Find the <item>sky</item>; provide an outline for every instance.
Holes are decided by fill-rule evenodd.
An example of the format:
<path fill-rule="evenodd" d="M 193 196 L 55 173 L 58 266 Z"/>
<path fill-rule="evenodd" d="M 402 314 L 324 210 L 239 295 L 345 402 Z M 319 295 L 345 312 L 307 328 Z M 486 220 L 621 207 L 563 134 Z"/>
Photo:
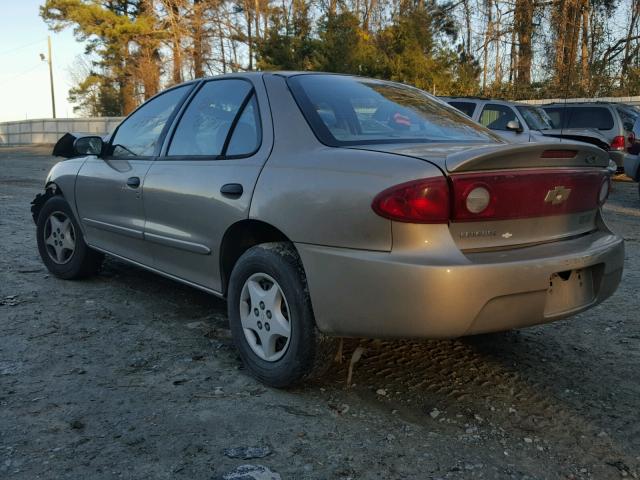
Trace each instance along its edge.
<path fill-rule="evenodd" d="M 58 118 L 74 117 L 73 106 L 67 100 L 68 92 L 72 84 L 69 72 L 76 58 L 84 53 L 84 44 L 75 40 L 71 28 L 58 33 L 50 31 L 39 15 L 39 7 L 44 0 L 0 0 L 0 122 L 7 121 L 52 117 L 51 100 L 48 68 L 47 63 L 40 59 L 40 53 L 47 55 L 47 36 L 51 35 L 56 112 Z"/>

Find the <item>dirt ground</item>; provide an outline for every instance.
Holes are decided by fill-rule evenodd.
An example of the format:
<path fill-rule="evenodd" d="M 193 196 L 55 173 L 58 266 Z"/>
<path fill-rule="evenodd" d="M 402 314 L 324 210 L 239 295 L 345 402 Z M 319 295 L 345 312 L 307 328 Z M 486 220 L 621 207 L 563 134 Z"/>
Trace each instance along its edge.
<path fill-rule="evenodd" d="M 246 375 L 231 342 L 223 301 L 109 258 L 99 277 L 73 283 L 49 276 L 38 256 L 29 205 L 54 161 L 43 148 L 0 148 L 0 478 L 15 479 L 241 479 L 503 479 L 597 479 L 638 478 L 640 470 L 640 203 L 636 183 L 617 182 L 604 212 L 612 228 L 626 238 L 626 269 L 619 291 L 605 303 L 570 320 L 514 332 L 450 341 L 360 342 L 365 352 L 354 368 L 352 387 L 346 388 L 346 365 L 339 366 L 322 382 L 287 391 L 268 389 Z"/>

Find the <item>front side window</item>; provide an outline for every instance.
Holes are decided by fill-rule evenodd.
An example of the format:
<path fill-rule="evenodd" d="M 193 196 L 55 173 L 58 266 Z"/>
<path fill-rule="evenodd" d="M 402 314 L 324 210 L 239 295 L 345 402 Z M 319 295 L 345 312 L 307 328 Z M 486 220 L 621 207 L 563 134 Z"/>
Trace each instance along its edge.
<path fill-rule="evenodd" d="M 387 143 L 468 142 L 500 142 L 496 136 L 475 123 L 466 116 L 447 107 L 420 90 L 394 83 L 339 75 L 322 75 L 308 74 L 288 78 L 289 85 L 304 115 L 317 137 L 326 145 L 339 146 Z"/>
<path fill-rule="evenodd" d="M 551 119 L 543 109 L 539 107 L 530 107 L 518 106 L 516 107 L 524 119 L 529 128 L 533 130 L 546 130 L 553 129 L 554 125 Z"/>
<path fill-rule="evenodd" d="M 492 130 L 505 131 L 507 130 L 507 123 L 511 121 L 518 121 L 515 113 L 511 107 L 497 104 L 487 104 L 483 109 L 479 120 L 481 124 Z"/>
<path fill-rule="evenodd" d="M 168 119 L 193 85 L 183 85 L 163 93 L 144 104 L 121 124 L 111 142 L 112 156 L 117 157 L 123 157 L 150 156 L 154 155 L 159 144 L 160 137 Z"/>
<path fill-rule="evenodd" d="M 208 156 L 217 157 L 225 154 L 224 149 L 227 138 L 236 118 L 240 113 L 240 117 L 235 124 L 234 134 L 227 149 L 235 155 L 252 153 L 256 148 L 258 133 L 256 109 L 254 105 L 252 84 L 247 81 L 236 79 L 210 81 L 205 83 L 195 96 L 188 106 L 175 131 L 168 152 L 168 156 Z M 244 108 L 243 112 L 239 111 Z"/>
<path fill-rule="evenodd" d="M 470 117 L 472 117 L 476 107 L 476 104 L 471 102 L 455 101 L 449 101 L 448 104 L 459 110 L 463 113 Z"/>

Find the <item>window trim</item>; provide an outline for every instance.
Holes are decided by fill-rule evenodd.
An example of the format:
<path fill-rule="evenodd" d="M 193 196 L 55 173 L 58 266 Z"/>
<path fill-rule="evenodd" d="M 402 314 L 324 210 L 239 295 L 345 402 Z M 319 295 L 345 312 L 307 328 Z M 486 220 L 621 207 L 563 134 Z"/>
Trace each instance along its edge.
<path fill-rule="evenodd" d="M 173 86 L 158 93 L 141 104 L 136 108 L 120 122 L 114 131 L 110 136 L 106 152 L 108 153 L 102 158 L 112 160 L 131 160 L 135 159 L 146 160 L 152 159 L 158 156 L 162 149 L 168 129 L 172 124 L 175 117 L 182 107 L 184 103 L 189 97 L 198 81 L 186 82 Z M 167 119 L 159 136 L 154 151 L 152 155 L 138 156 L 113 156 L 113 140 L 124 123 L 144 106 L 163 95 L 184 86 L 188 87 L 184 94 L 179 100 L 171 113 Z"/>
<path fill-rule="evenodd" d="M 251 80 L 243 77 L 231 76 L 227 77 L 216 78 L 199 81 L 201 82 L 185 102 L 172 122 L 171 129 L 165 138 L 161 149 L 156 159 L 158 161 L 189 161 L 194 160 L 198 161 L 209 160 L 231 160 L 247 158 L 251 157 L 257 154 L 262 147 L 263 137 L 263 129 L 261 112 L 256 88 Z M 228 132 L 224 142 L 222 151 L 220 155 L 169 155 L 168 153 L 176 131 L 185 113 L 198 94 L 206 84 L 212 82 L 224 81 L 227 80 L 240 80 L 249 84 L 250 88 L 241 103 L 237 113 L 232 121 Z M 258 124 L 258 130 L 257 134 L 258 140 L 255 150 L 247 154 L 235 155 L 226 155 L 226 151 L 233 135 L 236 126 L 249 103 L 255 95 L 256 112 L 255 113 Z"/>
<path fill-rule="evenodd" d="M 307 112 L 315 112 L 312 103 L 304 90 L 294 79 L 308 75 L 349 77 L 399 86 L 405 88 L 416 91 L 430 100 L 442 103 L 447 103 L 436 98 L 431 98 L 429 94 L 415 87 L 397 82 L 382 80 L 354 75 L 329 73 L 301 73 L 285 77 L 287 87 L 293 99 L 316 139 L 323 145 L 337 148 L 360 147 L 372 145 L 409 144 L 430 144 L 439 143 L 440 141 L 429 141 L 422 138 L 401 138 L 361 140 L 349 140 L 343 141 L 335 139 L 318 114 L 307 114 Z M 501 142 L 497 135 L 488 129 L 487 141 Z M 466 143 L 471 144 L 478 143 L 478 140 L 454 140 L 449 143 Z M 466 120 L 476 123 L 472 118 L 452 107 L 451 107 Z"/>

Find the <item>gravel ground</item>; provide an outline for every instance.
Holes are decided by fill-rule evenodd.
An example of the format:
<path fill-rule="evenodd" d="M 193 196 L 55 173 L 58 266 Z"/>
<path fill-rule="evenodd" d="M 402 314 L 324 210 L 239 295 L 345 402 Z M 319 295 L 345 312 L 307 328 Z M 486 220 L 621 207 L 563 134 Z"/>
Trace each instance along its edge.
<path fill-rule="evenodd" d="M 636 183 L 617 182 L 605 210 L 608 221 L 627 241 L 625 274 L 619 291 L 602 305 L 566 321 L 519 331 L 450 341 L 349 341 L 345 358 L 359 346 L 365 351 L 353 370 L 353 385 L 346 387 L 346 361 L 321 382 L 285 392 L 266 388 L 247 376 L 231 343 L 223 301 L 109 258 L 100 276 L 80 282 L 62 281 L 48 275 L 37 254 L 29 204 L 55 160 L 48 156 L 48 148 L 4 148 L 0 150 L 0 478 L 23 479 L 49 478 L 214 479 L 229 478 L 336 479 L 438 479 L 451 478 L 582 479 L 637 478 L 640 473 L 640 205 Z"/>

